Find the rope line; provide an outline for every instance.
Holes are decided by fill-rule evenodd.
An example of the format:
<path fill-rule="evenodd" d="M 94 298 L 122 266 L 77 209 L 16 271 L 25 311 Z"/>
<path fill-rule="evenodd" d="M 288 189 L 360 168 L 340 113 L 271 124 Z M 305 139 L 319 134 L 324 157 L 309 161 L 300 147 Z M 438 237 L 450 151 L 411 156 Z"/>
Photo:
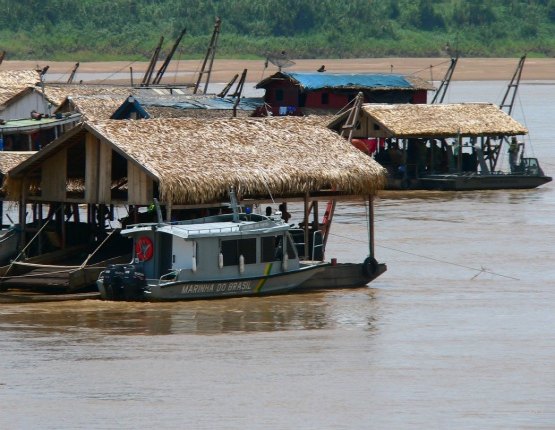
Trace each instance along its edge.
<path fill-rule="evenodd" d="M 117 73 L 119 73 L 123 71 L 123 70 L 132 66 L 133 64 L 137 62 L 138 61 L 134 61 L 130 63 L 129 63 L 118 70 L 107 76 L 107 77 L 100 81 L 100 83 L 104 83 Z"/>
<path fill-rule="evenodd" d="M 418 257 L 441 263 L 463 268 L 478 272 L 472 279 L 476 278 L 480 273 L 485 273 L 501 277 L 519 281 L 521 279 L 511 276 L 505 275 L 488 270 L 482 266 L 480 269 L 473 267 L 455 263 L 448 261 L 411 252 L 397 249 L 381 245 L 377 245 L 378 247 L 401 253 Z M 351 240 L 357 242 L 364 242 L 361 240 L 357 239 L 332 233 L 330 233 L 331 235 L 345 239 Z"/>

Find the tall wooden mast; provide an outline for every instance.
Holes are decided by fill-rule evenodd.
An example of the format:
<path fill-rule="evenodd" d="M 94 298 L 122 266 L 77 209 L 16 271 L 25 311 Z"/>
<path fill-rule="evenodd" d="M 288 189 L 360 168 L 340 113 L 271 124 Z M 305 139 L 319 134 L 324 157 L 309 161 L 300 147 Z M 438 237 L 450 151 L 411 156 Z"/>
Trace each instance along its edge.
<path fill-rule="evenodd" d="M 186 32 L 186 29 L 183 29 L 179 36 L 175 42 L 170 52 L 166 58 L 164 62 L 158 71 L 153 81 L 153 84 L 160 84 L 160 82 L 177 48 Z"/>
<path fill-rule="evenodd" d="M 207 88 L 209 83 L 214 59 L 216 51 L 217 43 L 220 31 L 221 25 L 221 20 L 217 16 L 211 40 L 204 60 L 193 92 L 195 94 L 197 94 L 198 90 L 204 74 L 206 74 L 206 80 L 202 94 L 206 94 Z"/>

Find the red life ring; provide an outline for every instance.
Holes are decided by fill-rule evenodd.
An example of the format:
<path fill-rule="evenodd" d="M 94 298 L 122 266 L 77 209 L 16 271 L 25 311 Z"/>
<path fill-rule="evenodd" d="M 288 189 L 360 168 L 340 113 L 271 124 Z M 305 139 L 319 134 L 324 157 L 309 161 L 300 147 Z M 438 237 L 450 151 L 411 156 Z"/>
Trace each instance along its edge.
<path fill-rule="evenodd" d="M 137 239 L 135 243 L 135 253 L 139 261 L 147 261 L 151 259 L 153 255 L 153 243 L 150 238 L 146 236 L 142 236 Z"/>

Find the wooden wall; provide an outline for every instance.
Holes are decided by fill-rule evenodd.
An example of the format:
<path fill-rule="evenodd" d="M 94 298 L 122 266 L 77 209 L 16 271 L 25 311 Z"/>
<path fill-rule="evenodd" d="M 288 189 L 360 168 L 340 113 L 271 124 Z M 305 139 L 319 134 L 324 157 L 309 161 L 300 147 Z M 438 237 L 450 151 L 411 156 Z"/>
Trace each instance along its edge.
<path fill-rule="evenodd" d="M 67 151 L 65 148 L 46 160 L 42 164 L 41 180 L 42 200 L 62 202 L 66 201 L 66 190 L 67 168 Z"/>
<path fill-rule="evenodd" d="M 128 176 L 128 204 L 133 205 L 146 205 L 152 203 L 153 195 L 153 180 L 142 170 L 134 163 L 130 161 L 127 162 Z"/>

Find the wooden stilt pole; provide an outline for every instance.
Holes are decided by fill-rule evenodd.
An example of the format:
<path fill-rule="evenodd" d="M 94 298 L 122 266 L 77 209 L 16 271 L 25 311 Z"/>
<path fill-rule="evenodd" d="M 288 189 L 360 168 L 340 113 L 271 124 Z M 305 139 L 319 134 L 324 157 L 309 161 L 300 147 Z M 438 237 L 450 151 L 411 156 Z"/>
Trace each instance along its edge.
<path fill-rule="evenodd" d="M 308 193 L 305 193 L 304 200 L 304 257 L 307 261 L 309 257 L 309 248 L 308 250 L 309 242 L 309 215 L 310 211 L 309 206 L 309 197 Z"/>
<path fill-rule="evenodd" d="M 368 230 L 369 234 L 369 253 L 370 257 L 375 258 L 374 230 L 374 198 L 371 194 L 368 197 L 368 220 L 369 226 Z"/>

